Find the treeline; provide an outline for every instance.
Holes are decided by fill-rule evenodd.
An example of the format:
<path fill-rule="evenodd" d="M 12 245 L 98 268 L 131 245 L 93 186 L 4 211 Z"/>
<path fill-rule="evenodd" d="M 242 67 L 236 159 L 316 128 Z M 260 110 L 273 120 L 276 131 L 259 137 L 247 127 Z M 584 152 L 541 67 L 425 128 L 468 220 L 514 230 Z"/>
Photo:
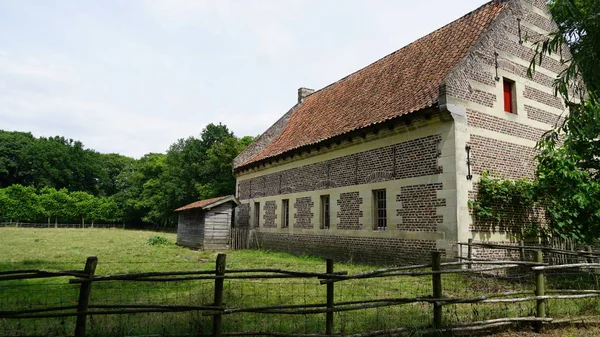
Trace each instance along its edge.
<path fill-rule="evenodd" d="M 77 220 L 86 221 L 122 222 L 129 224 L 155 224 L 167 227 L 176 223 L 173 209 L 197 200 L 235 193 L 235 179 L 232 173 L 232 162 L 234 157 L 253 141 L 253 137 L 238 138 L 224 125 L 209 124 L 199 136 L 180 139 L 169 147 L 166 153 L 150 153 L 136 159 L 117 154 L 103 154 L 85 147 L 81 142 L 62 137 L 36 138 L 29 133 L 0 131 L 0 187 L 2 191 L 0 206 L 0 221 L 46 221 L 50 218 L 60 222 Z M 62 205 L 52 208 L 50 200 Z"/>
<path fill-rule="evenodd" d="M 117 204 L 114 197 L 98 197 L 83 191 L 70 192 L 64 188 L 59 190 L 49 187 L 45 187 L 38 191 L 33 187 L 14 184 L 0 190 L 0 217 L 5 221 L 17 223 L 22 222 L 34 222 L 38 223 L 44 220 L 49 224 L 66 223 L 88 223 L 92 225 L 96 222 L 109 223 L 121 223 L 123 214 L 122 210 Z"/>

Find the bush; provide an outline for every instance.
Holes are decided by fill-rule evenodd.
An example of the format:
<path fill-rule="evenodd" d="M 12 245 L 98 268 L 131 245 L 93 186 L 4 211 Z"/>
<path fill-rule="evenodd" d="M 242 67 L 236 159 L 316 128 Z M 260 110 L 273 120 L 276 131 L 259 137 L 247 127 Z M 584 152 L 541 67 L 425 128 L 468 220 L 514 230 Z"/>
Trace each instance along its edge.
<path fill-rule="evenodd" d="M 151 245 L 165 245 L 169 243 L 168 239 L 164 237 L 155 235 L 157 236 L 152 236 L 147 240 L 146 244 Z"/>

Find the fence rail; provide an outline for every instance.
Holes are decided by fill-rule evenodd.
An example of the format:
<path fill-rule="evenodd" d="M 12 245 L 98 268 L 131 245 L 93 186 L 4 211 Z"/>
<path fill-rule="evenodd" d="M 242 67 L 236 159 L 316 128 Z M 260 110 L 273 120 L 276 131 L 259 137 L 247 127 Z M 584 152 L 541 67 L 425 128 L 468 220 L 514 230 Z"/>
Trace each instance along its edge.
<path fill-rule="evenodd" d="M 252 230 L 243 228 L 232 228 L 231 231 L 230 242 L 230 246 L 232 250 L 250 249 L 253 248 L 253 244 L 254 234 Z"/>
<path fill-rule="evenodd" d="M 200 312 L 201 316 L 212 317 L 211 336 L 245 335 L 308 336 L 300 334 L 287 334 L 261 331 L 251 332 L 223 333 L 222 328 L 222 316 L 249 313 L 269 315 L 325 315 L 324 335 L 311 334 L 310 337 L 334 335 L 334 313 L 366 309 L 390 307 L 415 303 L 424 303 L 433 307 L 431 331 L 470 331 L 526 322 L 534 324 L 537 331 L 541 331 L 543 323 L 553 322 L 553 318 L 547 317 L 546 304 L 548 300 L 564 300 L 600 297 L 600 291 L 589 289 L 578 290 L 568 289 L 545 289 L 545 272 L 550 270 L 569 269 L 593 271 L 600 268 L 599 263 L 582 263 L 551 266 L 544 262 L 542 250 L 536 247 L 508 246 L 517 249 L 536 250 L 536 261 L 485 261 L 465 259 L 459 262 L 441 262 L 441 252 L 432 252 L 431 264 L 387 268 L 351 275 L 343 271 L 334 271 L 334 262 L 327 259 L 325 273 L 284 270 L 271 268 L 249 269 L 226 269 L 226 254 L 218 254 L 214 270 L 155 272 L 100 276 L 94 274 L 99 260 L 89 256 L 83 270 L 51 271 L 30 269 L 0 272 L 0 281 L 10 281 L 40 278 L 73 277 L 68 283 L 80 285 L 77 305 L 66 305 L 34 309 L 0 311 L 0 319 L 20 319 L 76 317 L 75 337 L 86 337 L 86 324 L 90 316 L 150 313 Z M 214 284 L 214 299 L 212 303 L 200 305 L 154 304 L 90 304 L 90 294 L 93 285 L 99 282 L 162 282 L 171 281 L 182 282 L 192 280 L 212 280 Z M 287 304 L 247 307 L 228 306 L 224 293 L 224 280 L 235 280 L 286 279 L 284 278 L 311 278 L 319 280 L 326 289 L 324 300 L 318 303 Z M 510 269 L 525 268 L 532 272 L 532 282 L 535 286 L 526 291 L 501 292 L 469 297 L 452 297 L 444 295 L 444 283 L 442 275 L 453 274 L 478 274 Z M 405 297 L 394 297 L 334 302 L 334 294 L 337 283 L 351 280 L 387 277 L 409 277 L 430 275 L 432 282 L 431 293 L 427 296 Z M 494 303 L 516 303 L 535 302 L 535 316 L 492 319 L 449 325 L 444 323 L 443 306 L 465 304 L 475 305 Z M 404 331 L 407 327 L 400 327 L 390 330 L 374 331 L 353 336 L 372 336 Z"/>
<path fill-rule="evenodd" d="M 87 223 L 83 224 L 81 223 L 65 224 L 61 223 L 57 224 L 53 223 L 32 223 L 10 222 L 0 222 L 0 228 L 4 227 L 11 228 L 34 228 L 38 229 L 51 228 L 63 229 L 70 228 L 78 229 L 101 228 L 113 228 L 122 229 L 141 230 L 154 231 L 168 233 L 177 233 L 177 227 L 162 227 L 143 225 L 139 226 L 135 225 L 113 224 L 101 224 L 103 223 L 95 224 Z"/>

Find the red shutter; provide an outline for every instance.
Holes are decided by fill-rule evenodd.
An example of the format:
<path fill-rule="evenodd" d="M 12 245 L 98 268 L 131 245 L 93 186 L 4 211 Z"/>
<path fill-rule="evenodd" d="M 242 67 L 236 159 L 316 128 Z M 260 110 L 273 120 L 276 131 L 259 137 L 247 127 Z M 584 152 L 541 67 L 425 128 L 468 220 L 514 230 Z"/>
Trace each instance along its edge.
<path fill-rule="evenodd" d="M 512 96 L 512 83 L 507 81 L 504 81 L 504 111 L 506 112 L 513 113 L 512 104 L 513 101 Z"/>

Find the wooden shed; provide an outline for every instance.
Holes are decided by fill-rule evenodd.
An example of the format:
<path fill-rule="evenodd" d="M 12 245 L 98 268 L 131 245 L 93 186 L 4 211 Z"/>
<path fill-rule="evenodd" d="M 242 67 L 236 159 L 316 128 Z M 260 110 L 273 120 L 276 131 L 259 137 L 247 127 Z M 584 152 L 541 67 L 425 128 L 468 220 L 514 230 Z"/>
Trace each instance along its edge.
<path fill-rule="evenodd" d="M 209 250 L 216 249 L 229 249 L 230 236 L 233 219 L 233 209 L 239 205 L 239 200 L 232 195 L 229 195 L 195 202 L 174 210 L 179 213 L 178 221 L 177 240 L 177 244 L 183 246 L 193 248 Z"/>

